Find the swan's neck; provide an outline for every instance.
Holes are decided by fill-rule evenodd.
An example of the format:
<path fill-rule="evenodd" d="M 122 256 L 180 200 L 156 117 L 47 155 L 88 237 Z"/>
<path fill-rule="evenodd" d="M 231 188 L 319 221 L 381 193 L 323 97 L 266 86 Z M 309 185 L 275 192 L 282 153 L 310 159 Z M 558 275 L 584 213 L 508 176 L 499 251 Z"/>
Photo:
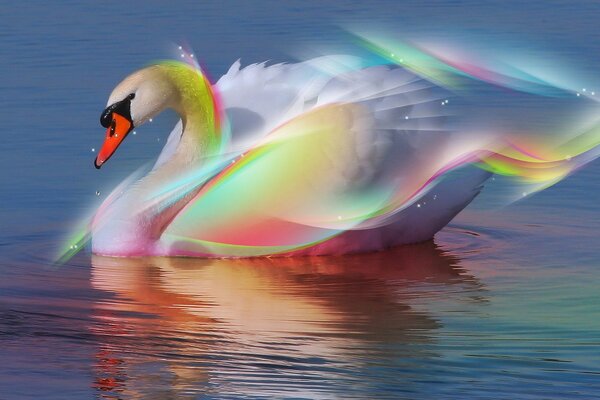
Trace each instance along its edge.
<path fill-rule="evenodd" d="M 168 76 L 177 94 L 177 101 L 171 106 L 179 115 L 182 121 L 182 133 L 174 153 L 169 160 L 155 170 L 140 183 L 145 191 L 152 192 L 173 184 L 183 177 L 201 166 L 207 158 L 212 158 L 220 153 L 222 143 L 217 106 L 210 82 L 196 70 L 176 66 L 168 71 Z M 184 196 L 176 195 L 176 199 L 166 199 L 167 207 L 159 207 L 162 211 L 145 216 L 150 219 L 144 223 L 152 229 L 155 240 L 177 214 L 195 195 L 200 188 L 190 189 Z"/>
<path fill-rule="evenodd" d="M 194 69 L 175 66 L 166 71 L 177 95 L 172 107 L 179 115 L 182 121 L 182 135 L 173 158 L 184 164 L 196 164 L 205 157 L 214 156 L 220 152 L 222 141 L 219 123 L 219 113 L 213 91 L 209 81 L 200 73 Z"/>
<path fill-rule="evenodd" d="M 196 194 L 200 188 L 191 188 L 183 196 L 179 195 L 156 202 L 151 201 L 156 195 L 202 164 L 204 159 L 219 154 L 222 142 L 220 131 L 217 106 L 210 83 L 197 71 L 186 66 L 176 65 L 164 65 L 166 77 L 172 86 L 175 96 L 169 107 L 174 109 L 182 119 L 182 135 L 172 156 L 148 175 L 132 186 L 114 206 L 111 223 L 106 229 L 94 233 L 94 251 L 102 254 L 121 255 L 162 254 L 158 242 L 163 231 L 181 210 Z"/>

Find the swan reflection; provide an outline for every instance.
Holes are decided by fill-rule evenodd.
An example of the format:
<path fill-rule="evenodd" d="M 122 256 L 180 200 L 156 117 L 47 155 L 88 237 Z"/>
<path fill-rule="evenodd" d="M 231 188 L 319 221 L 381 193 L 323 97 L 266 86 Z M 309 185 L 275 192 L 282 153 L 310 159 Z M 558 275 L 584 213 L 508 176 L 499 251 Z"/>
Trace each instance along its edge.
<path fill-rule="evenodd" d="M 401 362 L 436 357 L 430 346 L 441 323 L 422 306 L 422 298 L 442 301 L 449 290 L 476 292 L 481 300 L 482 285 L 458 266 L 459 260 L 430 242 L 381 253 L 338 257 L 207 260 L 176 258 L 144 258 L 132 259 L 93 257 L 92 286 L 108 294 L 96 302 L 94 321 L 91 328 L 100 343 L 95 370 L 95 386 L 107 398 L 117 398 L 122 395 L 147 398 L 150 393 L 161 398 L 192 398 L 201 393 L 253 394 L 274 395 L 284 387 L 287 395 L 329 393 L 338 390 L 329 383 L 342 380 L 356 388 L 362 384 L 361 372 L 373 363 L 389 358 Z"/>

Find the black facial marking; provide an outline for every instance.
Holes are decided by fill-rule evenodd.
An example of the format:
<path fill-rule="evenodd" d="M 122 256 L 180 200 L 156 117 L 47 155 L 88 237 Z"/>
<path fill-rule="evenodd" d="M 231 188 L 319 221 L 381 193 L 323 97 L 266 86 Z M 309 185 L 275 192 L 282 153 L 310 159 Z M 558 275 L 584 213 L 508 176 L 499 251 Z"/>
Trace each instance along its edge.
<path fill-rule="evenodd" d="M 112 113 L 115 112 L 126 118 L 131 122 L 132 120 L 130 110 L 131 100 L 135 98 L 135 94 L 131 93 L 124 99 L 109 106 L 105 109 L 101 115 L 100 120 L 102 126 L 107 128 L 111 125 L 112 121 Z"/>

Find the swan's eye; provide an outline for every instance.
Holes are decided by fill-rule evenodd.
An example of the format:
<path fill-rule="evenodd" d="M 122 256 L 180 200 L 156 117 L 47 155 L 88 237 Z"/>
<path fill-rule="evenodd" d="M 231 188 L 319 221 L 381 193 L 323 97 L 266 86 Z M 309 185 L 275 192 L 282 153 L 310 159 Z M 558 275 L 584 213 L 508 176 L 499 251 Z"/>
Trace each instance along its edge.
<path fill-rule="evenodd" d="M 101 125 L 106 128 L 109 128 L 114 121 L 113 113 L 120 115 L 127 119 L 130 123 L 132 121 L 130 108 L 131 104 L 131 100 L 135 97 L 135 93 L 131 93 L 122 100 L 108 106 L 103 112 L 100 119 Z"/>

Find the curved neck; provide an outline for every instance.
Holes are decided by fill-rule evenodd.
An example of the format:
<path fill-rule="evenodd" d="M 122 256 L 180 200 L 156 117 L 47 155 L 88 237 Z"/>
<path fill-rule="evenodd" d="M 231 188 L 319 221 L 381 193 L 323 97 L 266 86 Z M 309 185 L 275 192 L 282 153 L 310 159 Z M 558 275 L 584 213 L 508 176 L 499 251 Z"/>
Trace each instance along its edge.
<path fill-rule="evenodd" d="M 220 153 L 222 140 L 219 123 L 219 112 L 210 84 L 199 71 L 186 64 L 177 62 L 167 62 L 152 67 L 151 77 L 162 84 L 156 86 L 155 94 L 163 101 L 161 109 L 172 108 L 178 113 L 182 121 L 182 132 L 180 138 L 171 138 L 177 144 L 171 157 L 140 180 L 129 186 L 127 191 L 115 201 L 108 204 L 111 224 L 94 232 L 94 245 L 96 250 L 115 255 L 137 255 L 160 254 L 160 250 L 158 240 L 164 230 L 186 204 L 196 195 L 200 187 L 182 187 L 182 192 L 163 195 L 163 190 L 177 184 L 188 171 L 192 171 L 203 163 L 203 159 Z"/>
<path fill-rule="evenodd" d="M 166 162 L 154 170 L 139 182 L 135 189 L 134 198 L 143 203 L 147 199 L 152 199 L 154 195 L 167 185 L 173 184 L 203 163 L 206 157 L 214 156 L 220 153 L 222 142 L 217 107 L 210 83 L 200 72 L 185 64 L 179 63 L 161 65 L 174 92 L 173 99 L 168 106 L 178 113 L 182 121 L 182 129 L 181 138 L 171 138 L 178 141 L 174 152 Z M 160 198 L 143 213 L 138 215 L 145 227 L 143 235 L 152 240 L 156 240 L 176 215 L 195 195 L 200 188 L 188 188 L 184 195 L 178 192 L 174 197 Z"/>
<path fill-rule="evenodd" d="M 196 162 L 207 156 L 216 155 L 221 151 L 222 139 L 219 123 L 219 112 L 211 84 L 199 71 L 185 64 L 172 62 L 174 63 L 166 63 L 162 66 L 177 95 L 171 107 L 178 113 L 182 121 L 182 135 L 176 150 L 176 159 L 186 163 Z"/>

